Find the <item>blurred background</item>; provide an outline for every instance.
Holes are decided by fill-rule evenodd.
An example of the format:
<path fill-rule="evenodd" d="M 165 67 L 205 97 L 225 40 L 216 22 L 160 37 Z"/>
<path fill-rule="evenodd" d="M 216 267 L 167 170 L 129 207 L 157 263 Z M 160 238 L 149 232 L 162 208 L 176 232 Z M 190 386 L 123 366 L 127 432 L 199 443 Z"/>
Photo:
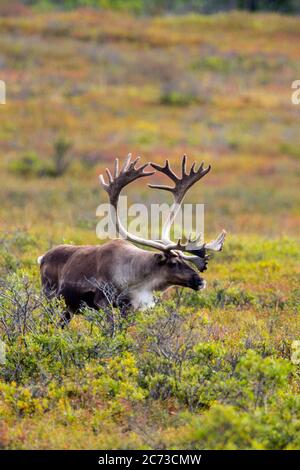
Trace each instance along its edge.
<path fill-rule="evenodd" d="M 300 2 L 295 0 L 255 1 L 147 0 L 0 1 L 0 79 L 6 82 L 6 105 L 0 105 L 0 230 L 8 231 L 18 229 L 29 232 L 49 245 L 63 241 L 96 243 L 96 207 L 107 198 L 98 183 L 98 174 L 118 156 L 122 158 L 129 152 L 157 163 L 168 157 L 176 170 L 184 152 L 194 160 L 212 164 L 213 170 L 189 195 L 188 202 L 205 203 L 205 225 L 207 237 L 224 227 L 234 234 L 252 233 L 265 236 L 298 235 L 300 226 L 300 194 L 299 190 L 300 162 L 300 106 L 291 104 L 292 82 L 300 78 Z M 169 195 L 147 189 L 143 181 L 128 191 L 132 202 L 166 202 Z"/>

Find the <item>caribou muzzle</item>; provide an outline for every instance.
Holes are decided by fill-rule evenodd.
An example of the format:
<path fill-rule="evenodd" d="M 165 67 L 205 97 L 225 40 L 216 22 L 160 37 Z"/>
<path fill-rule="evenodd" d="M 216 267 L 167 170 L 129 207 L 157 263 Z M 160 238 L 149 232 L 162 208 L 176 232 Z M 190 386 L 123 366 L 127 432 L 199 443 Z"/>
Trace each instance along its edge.
<path fill-rule="evenodd" d="M 206 285 L 206 281 L 202 278 L 196 274 L 190 278 L 190 279 L 187 286 L 196 291 L 200 290 L 205 289 Z"/>

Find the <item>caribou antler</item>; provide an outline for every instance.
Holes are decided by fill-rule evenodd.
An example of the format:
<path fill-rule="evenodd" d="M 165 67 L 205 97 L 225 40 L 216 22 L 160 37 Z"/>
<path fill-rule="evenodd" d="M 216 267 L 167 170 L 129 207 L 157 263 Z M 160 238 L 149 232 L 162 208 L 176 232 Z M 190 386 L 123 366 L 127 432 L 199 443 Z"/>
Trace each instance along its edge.
<path fill-rule="evenodd" d="M 174 251 L 179 252 L 181 257 L 195 264 L 200 271 L 205 270 L 209 258 L 206 254 L 206 250 L 215 251 L 221 251 L 227 233 L 223 230 L 216 240 L 214 240 L 209 243 L 204 243 L 200 235 L 193 240 L 190 235 L 186 243 L 182 243 L 181 238 L 175 243 L 170 240 L 170 230 L 182 202 L 189 188 L 209 172 L 211 167 L 204 168 L 204 163 L 202 162 L 198 170 L 195 169 L 195 163 L 193 163 L 189 174 L 186 170 L 186 164 L 187 158 L 184 154 L 182 161 L 182 176 L 180 178 L 171 170 L 168 159 L 163 167 L 153 163 L 150 165 L 156 170 L 166 175 L 175 183 L 174 187 L 150 184 L 150 188 L 156 188 L 170 191 L 173 195 L 174 199 L 174 203 L 171 208 L 163 228 L 162 240 L 153 241 L 141 238 L 128 232 L 121 223 L 118 212 L 118 202 L 120 194 L 123 188 L 132 182 L 139 178 L 153 175 L 156 171 L 145 171 L 145 168 L 150 164 L 148 163 L 136 168 L 140 156 L 131 162 L 131 154 L 129 154 L 122 169 L 119 172 L 119 159 L 115 160 L 114 172 L 113 176 L 108 168 L 106 170 L 108 182 L 105 181 L 103 175 L 99 175 L 100 183 L 108 194 L 111 206 L 115 209 L 110 214 L 118 233 L 124 238 L 139 244 L 166 252 Z"/>
<path fill-rule="evenodd" d="M 174 187 L 163 185 L 149 184 L 149 187 L 153 188 L 166 190 L 172 193 L 174 201 L 163 227 L 161 243 L 164 243 L 168 250 L 177 250 L 177 251 L 193 253 L 196 257 L 203 256 L 204 250 L 217 251 L 221 250 L 225 240 L 226 232 L 223 230 L 216 240 L 206 244 L 204 243 L 198 244 L 202 239 L 201 235 L 197 236 L 193 241 L 190 236 L 188 240 L 184 245 L 179 238 L 176 244 L 170 241 L 170 233 L 172 225 L 179 210 L 182 202 L 188 190 L 198 181 L 202 178 L 210 171 L 211 167 L 210 165 L 206 168 L 204 168 L 204 162 L 201 163 L 198 170 L 195 169 L 197 163 L 193 162 L 189 174 L 186 169 L 187 157 L 185 154 L 182 159 L 181 168 L 182 166 L 182 175 L 180 179 L 170 167 L 169 160 L 166 160 L 164 167 L 154 163 L 150 163 L 154 169 L 166 175 L 175 183 Z M 192 261 L 191 257 L 184 256 L 184 258 Z"/>
<path fill-rule="evenodd" d="M 171 192 L 174 198 L 174 202 L 171 208 L 162 230 L 162 241 L 165 243 L 170 243 L 170 231 L 181 204 L 189 188 L 203 177 L 210 171 L 211 167 L 210 165 L 206 168 L 204 168 L 204 162 L 202 162 L 198 170 L 195 169 L 196 165 L 195 161 L 192 165 L 189 173 L 187 173 L 186 168 L 187 157 L 185 154 L 182 159 L 182 175 L 180 179 L 170 167 L 169 160 L 166 160 L 164 167 L 154 163 L 150 163 L 154 169 L 168 176 L 175 184 L 174 188 L 166 185 L 149 184 L 149 187 L 157 189 L 162 189 Z"/>
<path fill-rule="evenodd" d="M 115 224 L 118 233 L 124 238 L 136 243 L 161 250 L 166 252 L 166 249 L 163 243 L 156 241 L 143 239 L 128 232 L 121 223 L 118 212 L 118 200 L 122 189 L 130 183 L 136 180 L 136 179 L 152 175 L 156 172 L 154 171 L 145 172 L 145 168 L 150 164 L 148 162 L 136 169 L 136 165 L 140 159 L 138 156 L 135 160 L 131 161 L 132 156 L 129 154 L 121 170 L 119 172 L 119 161 L 116 157 L 114 168 L 114 174 L 113 177 L 109 169 L 106 170 L 108 180 L 107 184 L 102 174 L 99 177 L 100 183 L 108 194 L 109 195 L 110 203 L 114 210 L 110 212 L 111 219 Z"/>
<path fill-rule="evenodd" d="M 180 238 L 175 245 L 173 242 L 171 242 L 165 246 L 167 250 L 176 250 L 183 251 L 195 254 L 198 256 L 202 256 L 204 250 L 216 251 L 221 251 L 226 237 L 226 232 L 227 231 L 223 230 L 216 239 L 208 243 L 202 243 L 198 244 L 199 240 L 202 240 L 202 234 L 193 240 L 189 238 L 186 243 L 182 243 Z"/>
<path fill-rule="evenodd" d="M 175 247 L 172 242 L 166 246 L 167 250 L 181 251 L 181 257 L 187 261 L 191 262 L 202 272 L 207 269 L 207 264 L 210 257 L 205 253 L 208 251 L 221 251 L 226 237 L 226 232 L 227 231 L 223 230 L 216 239 L 208 243 L 202 243 L 198 244 L 198 242 L 201 238 L 201 236 L 196 238 L 195 240 L 188 239 L 186 243 L 182 244 L 181 240 L 179 239 Z M 189 253 L 187 256 L 184 252 Z"/>
<path fill-rule="evenodd" d="M 187 157 L 185 154 L 182 159 L 181 168 L 182 166 L 182 174 L 181 178 L 177 176 L 174 172 L 170 167 L 169 160 L 166 160 L 164 167 L 154 163 L 149 163 L 153 168 L 169 177 L 175 183 L 175 187 L 173 187 L 162 185 L 149 185 L 150 187 L 155 188 L 167 190 L 172 192 L 178 203 L 182 201 L 185 195 L 189 188 L 204 176 L 210 171 L 211 167 L 210 165 L 206 168 L 204 168 L 204 162 L 201 162 L 199 169 L 195 171 L 196 163 L 194 161 L 188 174 L 186 170 Z"/>

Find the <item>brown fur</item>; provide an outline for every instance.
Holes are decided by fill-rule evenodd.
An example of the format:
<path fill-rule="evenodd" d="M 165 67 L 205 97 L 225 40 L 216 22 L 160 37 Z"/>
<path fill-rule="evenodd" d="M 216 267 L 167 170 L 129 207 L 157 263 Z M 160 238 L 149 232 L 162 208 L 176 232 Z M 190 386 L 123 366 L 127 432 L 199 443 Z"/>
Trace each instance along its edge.
<path fill-rule="evenodd" d="M 177 255 L 171 253 L 167 254 L 150 252 L 139 248 L 124 240 L 117 239 L 100 246 L 84 246 L 62 245 L 51 249 L 42 257 L 40 265 L 42 285 L 46 295 L 50 298 L 54 296 L 62 296 L 65 300 L 67 306 L 66 319 L 70 319 L 72 313 L 76 313 L 80 307 L 84 303 L 93 308 L 100 308 L 107 305 L 107 299 L 99 287 L 103 285 L 109 285 L 113 287 L 121 300 L 120 305 L 137 308 L 140 296 L 151 297 L 151 293 L 156 290 L 161 291 L 173 285 L 179 285 L 197 290 L 203 286 L 203 282 L 198 273 Z"/>

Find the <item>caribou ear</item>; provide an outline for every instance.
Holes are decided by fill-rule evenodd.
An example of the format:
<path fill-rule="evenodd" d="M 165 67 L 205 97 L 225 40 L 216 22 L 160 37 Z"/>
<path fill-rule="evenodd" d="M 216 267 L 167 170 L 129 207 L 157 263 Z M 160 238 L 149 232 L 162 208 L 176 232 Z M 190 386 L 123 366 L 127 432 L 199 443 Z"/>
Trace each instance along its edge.
<path fill-rule="evenodd" d="M 156 253 L 155 256 L 155 260 L 158 265 L 162 265 L 165 264 L 168 258 L 166 254 L 164 253 Z"/>

